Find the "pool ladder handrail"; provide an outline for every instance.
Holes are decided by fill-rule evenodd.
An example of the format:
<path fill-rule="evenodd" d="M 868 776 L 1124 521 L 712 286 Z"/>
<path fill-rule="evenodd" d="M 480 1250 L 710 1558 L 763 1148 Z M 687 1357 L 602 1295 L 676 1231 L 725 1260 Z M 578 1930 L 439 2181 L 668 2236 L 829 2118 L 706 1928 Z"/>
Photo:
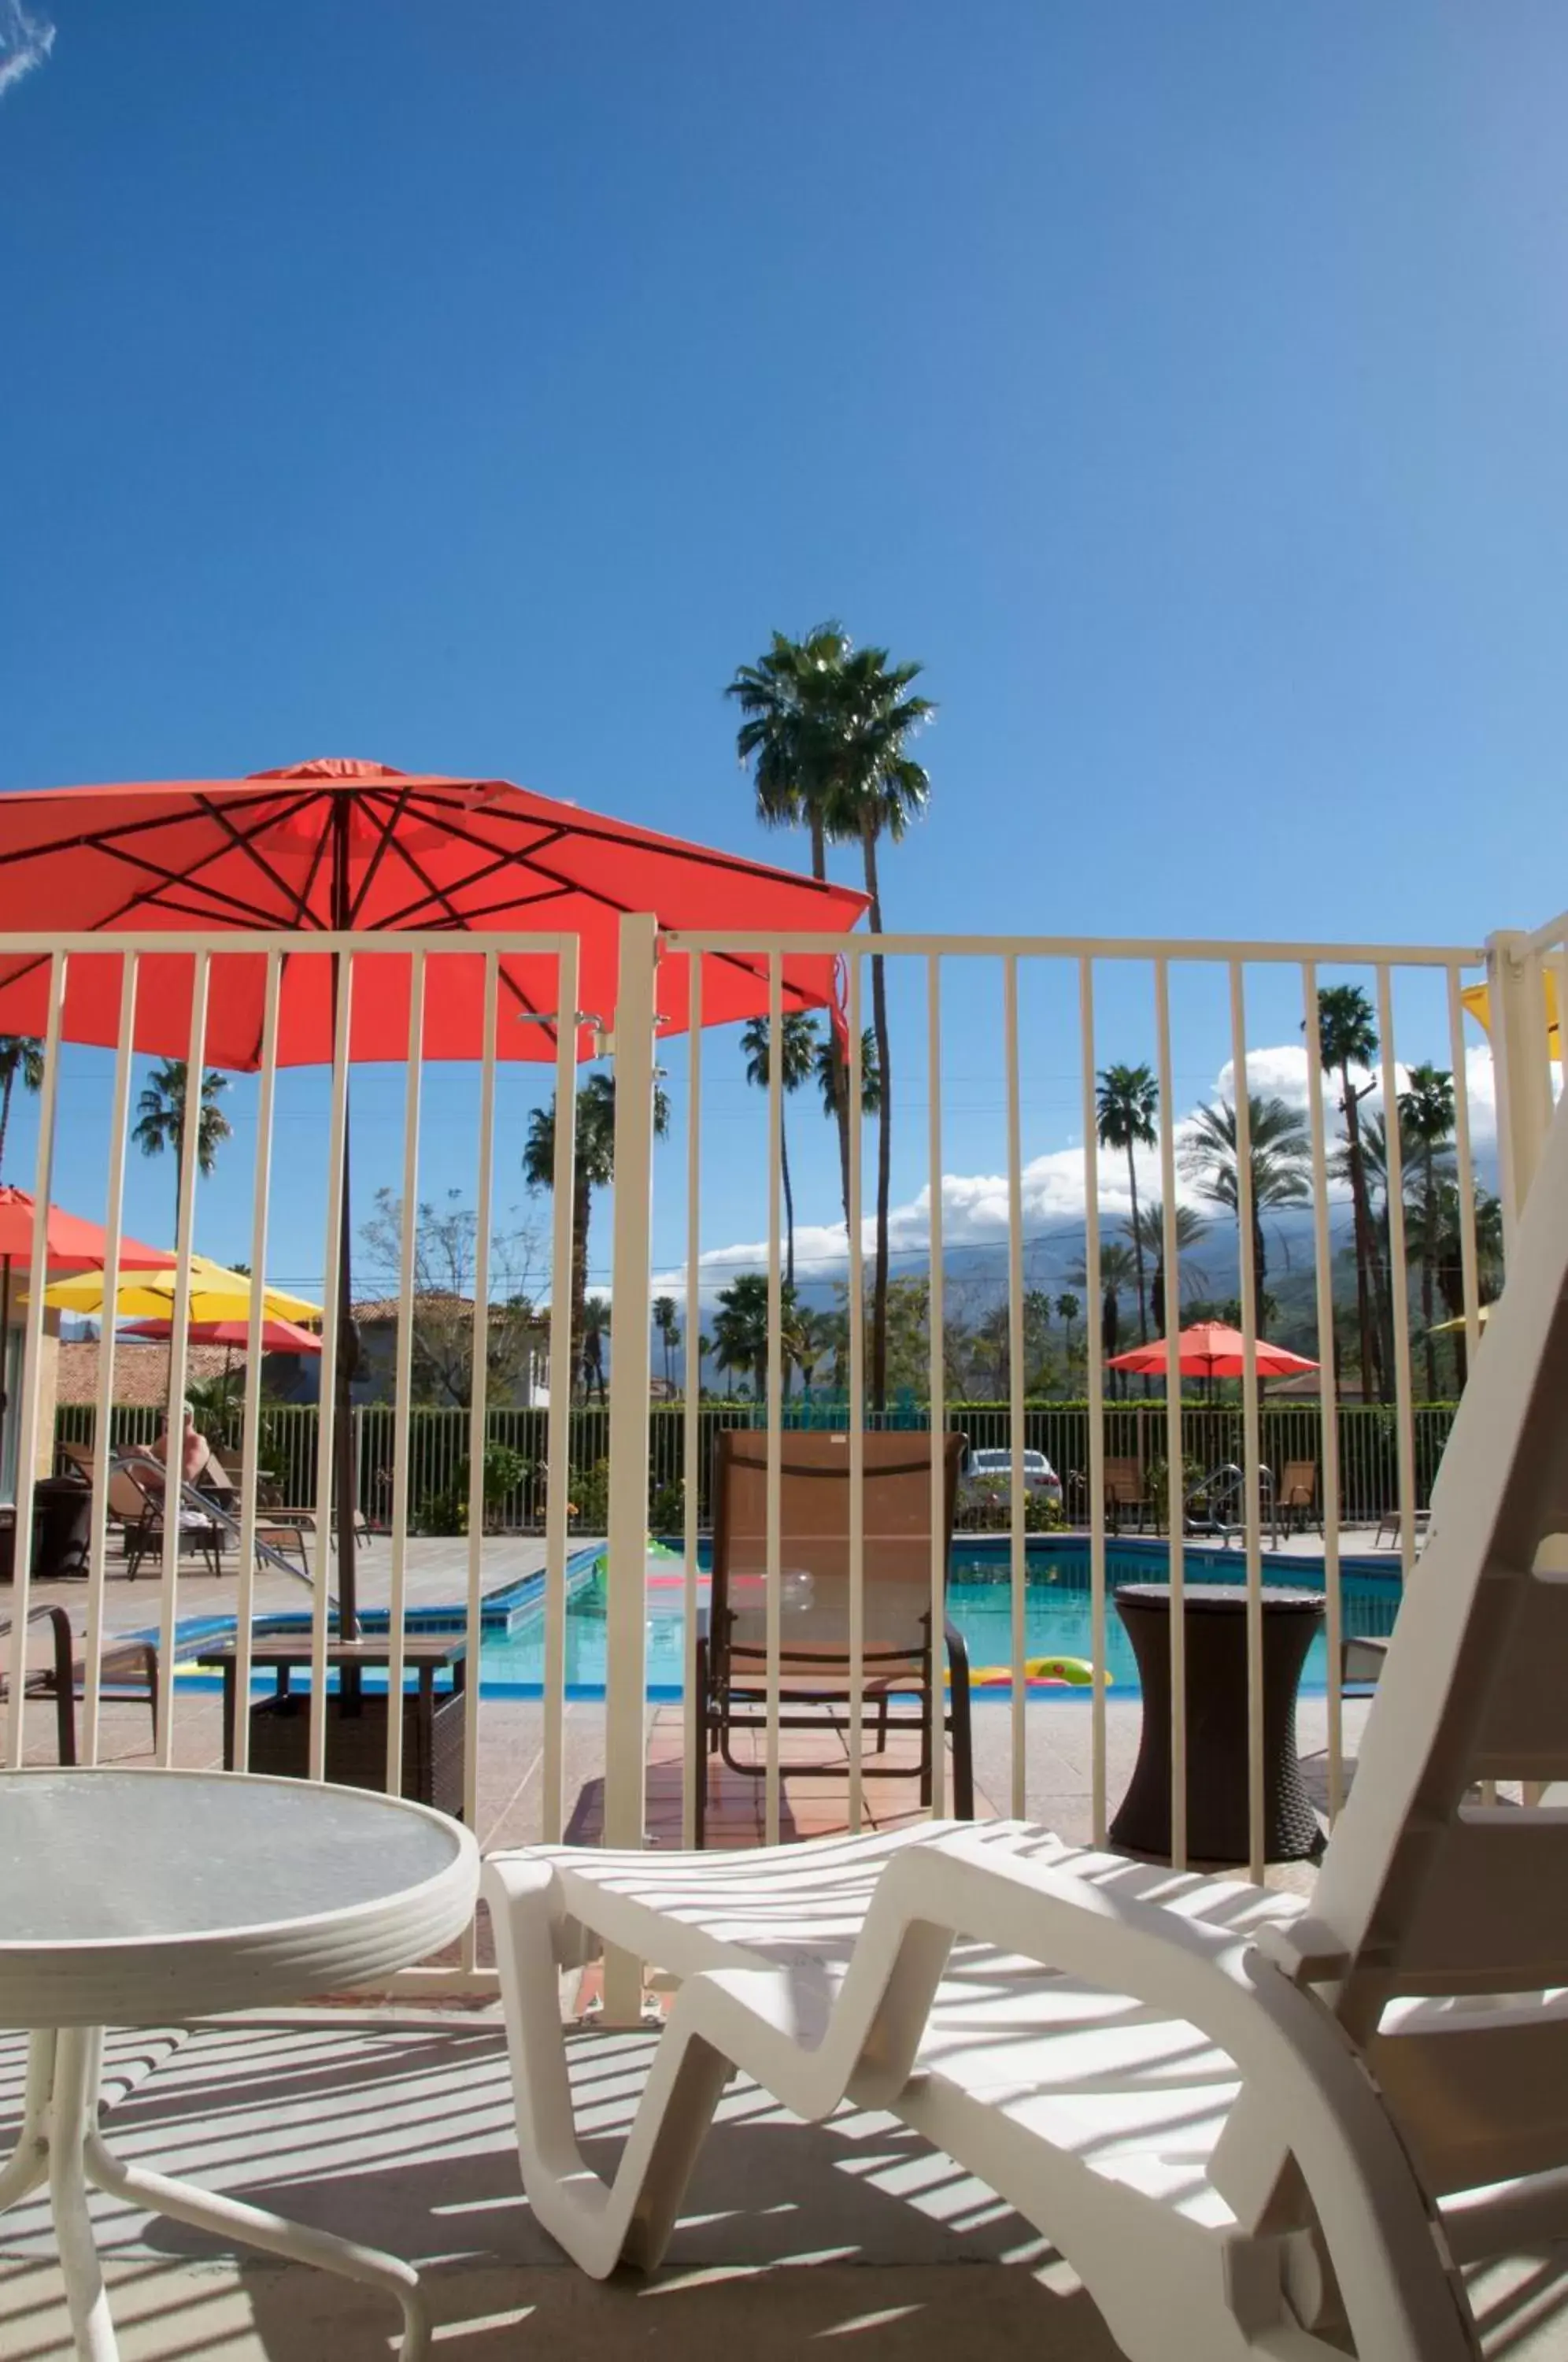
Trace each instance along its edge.
<path fill-rule="evenodd" d="M 1234 1463 L 1220 1463 L 1184 1496 L 1184 1512 L 1197 1498 L 1205 1497 L 1209 1507 L 1209 1530 L 1220 1538 L 1228 1550 L 1233 1537 L 1245 1535 L 1245 1522 L 1224 1521 L 1219 1514 L 1227 1503 L 1235 1501 L 1246 1487 L 1246 1471 Z M 1279 1537 L 1277 1506 L 1272 1470 L 1264 1463 L 1259 1469 L 1260 1505 L 1269 1525 L 1273 1546 L 1278 1548 Z M 1184 1516 L 1184 1529 L 1196 1531 L 1194 1521 Z"/>

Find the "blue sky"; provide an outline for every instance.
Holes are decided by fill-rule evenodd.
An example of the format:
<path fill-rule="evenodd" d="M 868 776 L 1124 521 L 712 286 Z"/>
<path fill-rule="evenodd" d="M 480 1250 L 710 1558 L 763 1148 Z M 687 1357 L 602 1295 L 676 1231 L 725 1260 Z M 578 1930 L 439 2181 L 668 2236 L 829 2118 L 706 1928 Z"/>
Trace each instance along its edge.
<path fill-rule="evenodd" d="M 715 843 L 759 849 L 721 685 L 768 634 L 828 616 L 928 666 L 932 813 L 887 866 L 890 921 L 952 930 L 1278 934 L 1470 943 L 1562 904 L 1565 412 L 1568 24 L 1560 6 L 1188 0 L 1182 8 L 807 0 L 788 17 L 744 6 L 419 8 L 0 0 L 0 407 L 7 449 L 0 580 L 0 788 L 248 770 L 326 751 L 497 775 Z M 954 986 L 945 1063 L 952 1171 L 995 1175 L 1002 1140 L 994 979 Z M 714 1243 L 758 1236 L 760 1156 L 728 1042 L 716 1043 L 708 1220 Z M 1075 1131 L 1077 1036 L 1045 1003 L 1026 1054 L 1025 1153 L 1048 1156 Z M 86 1212 L 102 1188 L 100 1059 L 79 1056 L 56 1193 Z M 280 1205 L 276 1267 L 304 1280 L 322 1266 L 309 1164 L 320 1078 L 297 1078 L 298 1191 Z M 1228 1052 L 1221 982 L 1179 1020 L 1178 1097 L 1209 1091 Z M 244 1252 L 246 1086 L 235 1087 L 240 1143 L 202 1200 L 202 1244 Z M 465 1077 L 441 1077 L 429 1178 L 461 1187 Z M 802 1213 L 828 1222 L 835 1192 L 825 1124 L 800 1112 Z M 1107 1055 L 1147 1054 L 1149 991 L 1106 985 Z M 396 1098 L 384 1076 L 359 1091 L 361 1170 L 390 1164 Z M 921 1056 L 914 1045 L 894 1195 L 910 1200 L 925 1176 Z M 166 1233 L 168 1170 L 137 1161 L 127 1213 Z M 1297 1021 L 1262 988 L 1255 1041 L 1287 1043 Z M 1411 1053 L 1444 1051 L 1418 992 Z M 26 1110 L 7 1177 L 25 1177 Z M 502 1131 L 513 1171 L 524 1103 Z"/>

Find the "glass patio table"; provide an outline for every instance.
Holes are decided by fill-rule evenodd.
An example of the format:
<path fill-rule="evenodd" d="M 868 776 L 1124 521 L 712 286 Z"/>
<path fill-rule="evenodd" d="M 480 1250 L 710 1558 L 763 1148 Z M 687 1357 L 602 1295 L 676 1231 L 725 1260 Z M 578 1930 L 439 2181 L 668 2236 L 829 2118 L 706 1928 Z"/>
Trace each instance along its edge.
<path fill-rule="evenodd" d="M 403 2306 L 404 2362 L 426 2355 L 429 2334 L 413 2267 L 374 2250 L 119 2160 L 97 2126 L 104 2026 L 149 2026 L 259 2005 L 281 2005 L 379 1977 L 416 1961 L 462 1931 L 473 1910 L 480 1861 L 473 1836 L 440 1815 L 404 1801 L 305 1782 L 186 1771 L 50 1770 L 0 1772 L 0 2026 L 28 2031 L 30 2042 L 20 2139 L 0 2173 L 0 2210 L 48 2181 L 76 2351 L 83 2362 L 116 2362 L 117 2350 L 87 2206 L 89 2186 L 209 2232 L 381 2288 Z"/>

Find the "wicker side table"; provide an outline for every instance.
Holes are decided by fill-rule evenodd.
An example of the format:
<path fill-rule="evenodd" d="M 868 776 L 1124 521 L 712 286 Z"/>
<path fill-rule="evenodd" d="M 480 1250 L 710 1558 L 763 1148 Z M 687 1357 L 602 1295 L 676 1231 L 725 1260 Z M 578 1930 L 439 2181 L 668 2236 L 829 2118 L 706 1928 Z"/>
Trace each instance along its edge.
<path fill-rule="evenodd" d="M 468 1644 L 461 1635 L 407 1639 L 403 1652 L 404 1667 L 417 1675 L 417 1690 L 403 1700 L 402 1794 L 461 1820 Z M 327 1700 L 326 1775 L 334 1783 L 384 1792 L 389 1700 L 345 1676 L 389 1666 L 389 1641 L 382 1636 L 355 1641 L 328 1641 L 328 1666 L 339 1673 L 340 1692 Z M 259 1775 L 308 1778 L 312 1697 L 292 1690 L 292 1675 L 312 1664 L 312 1637 L 304 1632 L 257 1637 L 251 1650 L 252 1668 L 274 1672 L 274 1693 L 249 1705 L 248 1771 Z M 221 1665 L 224 1676 L 224 1760 L 226 1770 L 235 1766 L 237 1701 L 236 1646 L 230 1642 L 204 1655 L 202 1662 Z M 448 1677 L 437 1687 L 438 1672 Z"/>
<path fill-rule="evenodd" d="M 1187 1855 L 1194 1863 L 1230 1865 L 1247 1861 L 1249 1816 L 1247 1592 L 1240 1585 L 1192 1584 L 1184 1587 L 1187 1771 Z M 1273 1587 L 1263 1591 L 1264 1856 L 1270 1861 L 1314 1859 L 1322 1849 L 1321 1831 L 1301 1778 L 1296 1742 L 1296 1698 L 1301 1670 L 1326 1613 L 1322 1594 Z M 1169 1585 L 1120 1586 L 1114 1600 L 1138 1661 L 1143 1708 L 1140 1751 L 1130 1785 L 1109 1831 L 1113 1846 L 1166 1860 L 1171 1855 L 1171 1754 L 1172 1705 Z"/>

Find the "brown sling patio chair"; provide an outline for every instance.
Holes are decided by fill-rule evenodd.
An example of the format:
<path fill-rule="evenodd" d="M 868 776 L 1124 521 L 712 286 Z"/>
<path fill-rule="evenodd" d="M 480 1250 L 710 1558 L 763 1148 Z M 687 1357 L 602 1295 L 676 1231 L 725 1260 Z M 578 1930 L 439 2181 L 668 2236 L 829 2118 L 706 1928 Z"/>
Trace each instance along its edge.
<path fill-rule="evenodd" d="M 21 1674 L 28 1697 L 54 1701 L 57 1760 L 62 1765 L 73 1767 L 78 1760 L 74 1707 L 85 1694 L 85 1661 L 75 1654 L 76 1644 L 67 1611 L 57 1605 L 33 1607 L 27 1617 L 28 1633 L 49 1627 L 47 1653 L 37 1656 L 23 1639 Z M 105 1639 L 101 1653 L 97 1694 L 102 1702 L 147 1704 L 151 1715 L 153 1744 L 156 1748 L 158 1664 L 156 1646 L 147 1640 Z M 0 1619 L 0 1706 L 9 1702 L 10 1682 L 16 1678 L 13 1624 Z"/>
<path fill-rule="evenodd" d="M 867 1432 L 864 1447 L 862 1716 L 871 1756 L 884 1755 L 892 1732 L 917 1729 L 922 1743 L 916 1766 L 862 1760 L 863 1778 L 919 1777 L 922 1804 L 931 1801 L 933 1747 L 948 1729 L 953 1736 L 955 1808 L 960 1818 L 973 1816 L 973 1776 L 966 1650 L 950 1622 L 937 1637 L 932 1632 L 931 1563 L 933 1441 L 940 1451 L 943 1562 L 947 1563 L 965 1436 Z M 831 1729 L 844 1736 L 852 1707 L 850 1639 L 850 1440 L 846 1433 L 789 1431 L 781 1437 L 779 1729 Z M 738 1774 L 761 1778 L 763 1764 L 735 1759 L 734 1733 L 765 1734 L 767 1721 L 767 1434 L 759 1430 L 728 1430 L 715 1438 L 711 1613 L 698 1645 L 699 1706 L 705 1746 Z M 789 1767 L 792 1773 L 823 1776 L 845 1769 L 843 1757 Z M 696 1842 L 704 1843 L 706 1768 L 697 1788 Z M 943 1706 L 944 1659 L 951 1677 L 950 1703 Z"/>
<path fill-rule="evenodd" d="M 1319 1471 L 1315 1461 L 1303 1460 L 1285 1462 L 1275 1492 L 1275 1512 L 1278 1522 L 1287 1532 L 1294 1524 L 1297 1530 L 1305 1531 L 1309 1521 L 1322 1532 L 1322 1516 L 1318 1498 Z"/>

